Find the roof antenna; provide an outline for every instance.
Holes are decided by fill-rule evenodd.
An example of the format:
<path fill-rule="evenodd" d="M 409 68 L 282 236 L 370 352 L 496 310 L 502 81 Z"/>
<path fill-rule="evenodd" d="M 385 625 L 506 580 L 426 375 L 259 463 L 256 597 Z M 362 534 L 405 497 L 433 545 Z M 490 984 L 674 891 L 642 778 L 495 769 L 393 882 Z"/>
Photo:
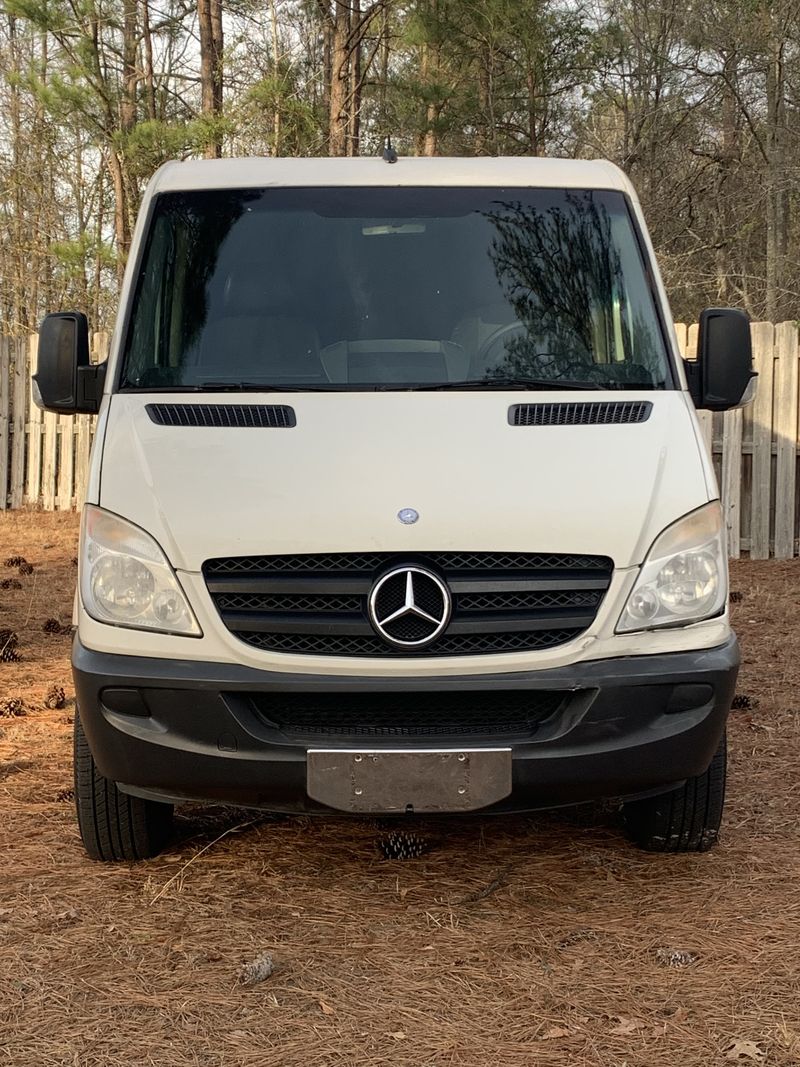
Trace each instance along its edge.
<path fill-rule="evenodd" d="M 386 136 L 382 156 L 384 161 L 390 164 L 396 163 L 398 158 L 397 153 L 392 145 L 391 136 Z"/>

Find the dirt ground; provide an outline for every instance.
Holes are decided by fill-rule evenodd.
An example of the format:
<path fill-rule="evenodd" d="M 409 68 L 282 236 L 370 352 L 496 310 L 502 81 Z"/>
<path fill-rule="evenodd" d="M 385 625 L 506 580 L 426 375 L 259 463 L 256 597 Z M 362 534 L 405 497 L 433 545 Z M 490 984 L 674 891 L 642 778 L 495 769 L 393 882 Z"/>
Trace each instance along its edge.
<path fill-rule="evenodd" d="M 75 516 L 23 512 L 0 516 L 0 626 L 18 634 L 19 662 L 0 662 L 0 701 L 20 699 L 26 714 L 0 718 L 0 1064 L 21 1067 L 239 1067 L 304 1067 L 387 1064 L 394 1067 L 599 1065 L 610 1067 L 724 1067 L 731 1063 L 800 1066 L 800 725 L 799 562 L 736 563 L 733 567 L 734 613 L 745 656 L 730 733 L 731 773 L 725 830 L 717 850 L 703 856 L 661 857 L 638 853 L 624 839 L 613 807 L 513 818 L 472 817 L 419 823 L 428 851 L 411 862 L 383 859 L 375 823 L 342 819 L 272 818 L 238 810 L 191 809 L 181 816 L 178 837 L 165 856 L 138 866 L 100 866 L 84 858 L 72 809 L 70 756 L 73 710 L 68 634 L 42 630 L 48 619 L 70 623 L 77 532 Z M 241 970 L 265 952 L 274 960 L 271 977 L 246 985 Z M 66 706 L 47 710 L 42 705 L 53 685 L 65 688 Z M 1 566 L 11 556 L 24 556 L 34 572 Z"/>

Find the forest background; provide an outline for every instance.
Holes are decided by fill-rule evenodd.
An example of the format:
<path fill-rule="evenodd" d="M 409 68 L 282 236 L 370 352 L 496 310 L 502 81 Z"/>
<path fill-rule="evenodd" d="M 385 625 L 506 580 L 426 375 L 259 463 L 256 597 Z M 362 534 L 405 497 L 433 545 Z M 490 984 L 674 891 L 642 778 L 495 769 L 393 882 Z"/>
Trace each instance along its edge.
<path fill-rule="evenodd" d="M 0 335 L 26 335 L 48 309 L 83 309 L 96 330 L 110 325 L 142 190 L 157 167 L 170 158 L 233 155 L 366 155 L 378 153 L 388 133 L 401 155 L 536 155 L 610 158 L 630 174 L 643 202 L 677 320 L 694 321 L 703 305 L 734 305 L 773 322 L 796 317 L 800 295 L 798 164 L 800 120 L 800 0 L 288 0 L 0 0 Z"/>

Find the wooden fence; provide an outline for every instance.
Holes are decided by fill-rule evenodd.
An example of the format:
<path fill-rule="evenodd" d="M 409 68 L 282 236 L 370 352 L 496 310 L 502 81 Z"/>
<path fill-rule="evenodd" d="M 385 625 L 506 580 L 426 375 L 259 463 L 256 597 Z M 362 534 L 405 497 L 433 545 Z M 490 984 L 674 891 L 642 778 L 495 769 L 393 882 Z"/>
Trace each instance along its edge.
<path fill-rule="evenodd" d="M 755 558 L 789 558 L 797 554 L 800 513 L 800 479 L 798 472 L 799 349 L 797 323 L 788 321 L 780 324 L 753 323 L 754 365 L 760 376 L 755 403 L 746 408 L 721 414 L 700 413 L 705 441 L 712 455 L 722 493 L 728 528 L 730 556 L 737 557 L 744 552 Z M 43 412 L 31 402 L 30 377 L 36 368 L 37 336 L 24 340 L 0 339 L 0 510 L 30 505 L 49 510 L 69 510 L 81 506 L 86 492 L 88 463 L 95 422 L 94 416 L 60 416 Z M 697 326 L 676 325 L 678 339 L 685 355 L 691 359 L 696 353 Z M 99 362 L 106 357 L 108 338 L 103 332 L 93 335 L 92 359 Z"/>

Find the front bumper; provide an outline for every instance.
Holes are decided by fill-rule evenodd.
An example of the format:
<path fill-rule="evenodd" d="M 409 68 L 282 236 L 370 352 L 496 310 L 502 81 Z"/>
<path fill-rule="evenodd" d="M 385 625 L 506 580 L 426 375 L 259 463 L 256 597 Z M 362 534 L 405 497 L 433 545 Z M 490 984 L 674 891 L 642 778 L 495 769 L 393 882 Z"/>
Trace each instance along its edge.
<path fill-rule="evenodd" d="M 331 811 L 311 800 L 306 792 L 306 755 L 309 748 L 453 750 L 507 745 L 513 752 L 512 793 L 487 811 L 524 811 L 610 797 L 630 797 L 667 790 L 706 770 L 723 734 L 738 671 L 739 653 L 735 636 L 716 648 L 667 654 L 606 659 L 533 672 L 438 678 L 315 676 L 263 671 L 239 665 L 124 656 L 88 650 L 75 636 L 73 670 L 82 723 L 100 772 L 129 792 L 162 800 L 198 800 L 239 804 L 276 811 Z M 390 738 L 337 735 L 299 737 L 272 724 L 263 709 L 303 697 L 303 704 L 352 693 L 355 700 L 371 694 L 377 707 L 386 699 L 453 700 L 458 693 L 467 705 L 490 693 L 495 707 L 504 691 L 539 698 L 545 693 L 558 695 L 558 708 L 527 735 L 493 737 L 489 727 L 480 735 L 403 736 L 400 744 Z"/>

